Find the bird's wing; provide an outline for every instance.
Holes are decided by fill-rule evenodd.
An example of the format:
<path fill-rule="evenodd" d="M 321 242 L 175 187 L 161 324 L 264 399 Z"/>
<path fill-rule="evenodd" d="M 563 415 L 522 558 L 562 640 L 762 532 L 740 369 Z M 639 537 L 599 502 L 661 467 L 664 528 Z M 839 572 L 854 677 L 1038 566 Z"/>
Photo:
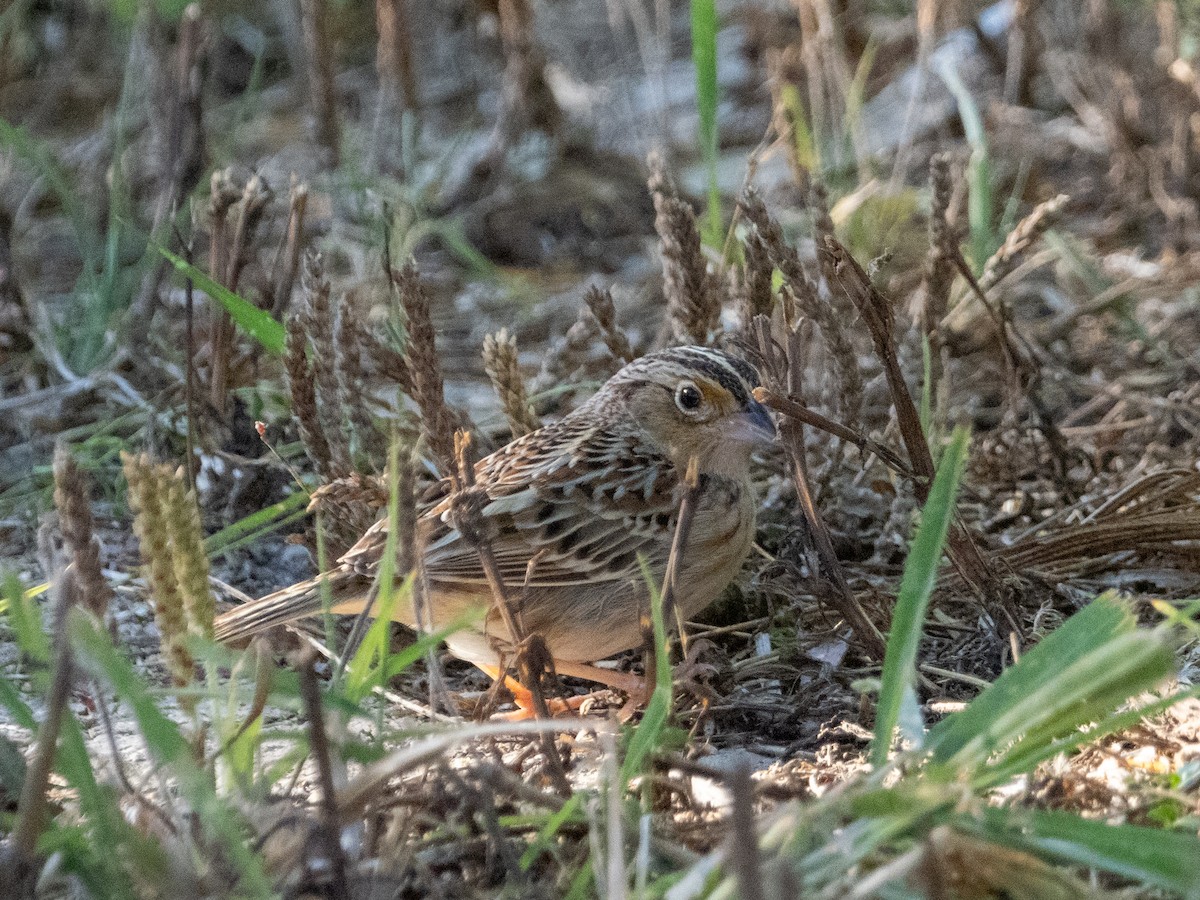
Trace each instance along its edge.
<path fill-rule="evenodd" d="M 506 584 L 548 587 L 640 578 L 639 553 L 658 571 L 664 566 L 673 533 L 680 483 L 669 461 L 634 435 L 594 428 L 572 441 L 569 435 L 530 435 L 489 456 L 477 466 L 476 501 L 484 534 Z M 455 525 L 449 486 L 444 484 L 439 494 L 427 495 L 428 509 L 422 516 L 425 570 L 432 583 L 469 587 L 487 584 L 478 553 Z M 376 524 L 341 560 L 363 574 L 372 574 L 381 557 L 386 539 L 386 520 Z"/>

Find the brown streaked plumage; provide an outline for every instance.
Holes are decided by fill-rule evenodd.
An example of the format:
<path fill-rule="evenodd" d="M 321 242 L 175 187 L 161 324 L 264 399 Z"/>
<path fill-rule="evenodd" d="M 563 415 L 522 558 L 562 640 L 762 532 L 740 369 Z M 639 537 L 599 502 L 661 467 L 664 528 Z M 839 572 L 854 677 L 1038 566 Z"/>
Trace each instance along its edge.
<path fill-rule="evenodd" d="M 702 347 L 679 347 L 648 355 L 623 367 L 594 397 L 560 421 L 523 436 L 477 463 L 475 490 L 482 492 L 482 519 L 502 577 L 520 603 L 525 629 L 542 634 L 559 671 L 629 690 L 632 676 L 587 665 L 641 643 L 640 614 L 647 595 L 638 557 L 644 557 L 656 579 L 663 578 L 682 490 L 681 478 L 691 456 L 699 461 L 700 489 L 690 537 L 678 574 L 677 599 L 685 617 L 709 605 L 735 576 L 752 543 L 756 505 L 749 478 L 749 459 L 754 447 L 775 435 L 769 413 L 751 397 L 759 378 L 752 366 L 724 352 Z M 216 620 L 216 637 L 231 642 L 321 611 L 321 577 L 328 581 L 335 613 L 359 613 L 369 598 L 386 541 L 386 519 L 373 526 L 330 573 L 237 608 Z M 420 520 L 425 540 L 424 564 L 434 628 L 446 627 L 472 609 L 491 608 L 491 593 L 477 554 L 449 520 L 449 483 L 443 480 L 426 498 Z M 503 620 L 493 608 L 477 628 L 458 631 L 446 640 L 451 653 L 496 675 L 500 652 L 511 650 Z M 415 626 L 415 613 L 407 603 L 395 618 Z"/>

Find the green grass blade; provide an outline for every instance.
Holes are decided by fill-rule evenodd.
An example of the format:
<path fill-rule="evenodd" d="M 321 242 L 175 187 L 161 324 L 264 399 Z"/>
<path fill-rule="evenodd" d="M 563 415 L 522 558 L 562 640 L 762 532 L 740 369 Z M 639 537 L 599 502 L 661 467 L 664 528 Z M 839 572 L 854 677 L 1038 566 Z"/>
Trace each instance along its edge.
<path fill-rule="evenodd" d="M 576 792 L 564 803 L 560 809 L 552 814 L 534 839 L 522 854 L 519 864 L 522 871 L 527 872 L 543 851 L 550 847 L 562 827 L 569 821 L 579 818 L 584 797 L 584 793 Z"/>
<path fill-rule="evenodd" d="M 967 458 L 969 432 L 961 427 L 956 430 L 939 466 L 907 560 L 895 609 L 884 662 L 874 738 L 871 747 L 871 764 L 878 769 L 886 763 L 906 692 L 910 690 L 915 676 L 915 662 L 929 600 L 940 564 L 943 546 L 954 511 L 954 501 Z"/>
<path fill-rule="evenodd" d="M 993 221 L 993 202 L 989 147 L 983 117 L 978 104 L 961 78 L 953 63 L 944 62 L 936 66 L 936 70 L 954 97 L 967 140 L 972 149 L 968 162 L 967 177 L 969 188 L 968 202 L 969 250 L 972 262 L 977 273 L 1000 245 L 1001 237 L 996 231 Z"/>
<path fill-rule="evenodd" d="M 346 668 L 345 692 L 355 703 L 359 702 L 376 686 L 382 684 L 382 673 L 387 668 L 390 639 L 390 629 L 394 610 L 402 595 L 406 597 L 410 596 L 413 588 L 413 573 L 409 573 L 399 590 L 394 583 L 399 535 L 399 479 L 400 453 L 398 440 L 394 435 L 389 446 L 387 466 L 389 482 L 389 495 L 384 553 L 374 585 L 376 610 L 375 618 Z"/>
<path fill-rule="evenodd" d="M 175 777 L 181 794 L 195 811 L 206 830 L 219 841 L 220 851 L 240 877 L 236 893 L 240 896 L 268 898 L 274 895 L 259 858 L 249 847 L 235 811 L 217 796 L 210 778 L 193 760 L 189 744 L 179 727 L 160 710 L 149 688 L 103 630 L 89 617 L 77 610 L 70 616 L 69 629 L 80 667 L 109 683 L 119 698 L 129 706 L 152 757 Z"/>
<path fill-rule="evenodd" d="M 1183 833 L 1130 825 L 1114 825 L 1085 819 L 1070 813 L 1055 811 L 1033 811 L 1017 814 L 1007 810 L 990 809 L 984 812 L 990 838 L 1076 865 L 1099 869 L 1191 898 L 1200 897 L 1200 842 L 1194 833 Z"/>
<path fill-rule="evenodd" d="M 654 676 L 655 686 L 641 721 L 631 737 L 621 769 L 621 777 L 624 784 L 642 772 L 644 763 L 659 744 L 669 718 L 672 700 L 672 678 L 669 659 L 669 649 L 663 615 L 661 592 L 655 583 L 645 560 L 640 559 L 643 577 L 650 591 L 650 607 L 653 625 L 656 651 Z"/>
<path fill-rule="evenodd" d="M 1146 705 L 1139 705 L 1132 709 L 1123 709 L 1094 723 L 1089 723 L 1086 731 L 1078 729 L 1054 740 L 1045 742 L 1041 746 L 1013 750 L 1003 760 L 980 771 L 971 782 L 977 789 L 983 790 L 1000 785 L 1014 777 L 1032 771 L 1036 766 L 1061 754 L 1068 753 L 1085 744 L 1092 744 L 1108 735 L 1132 728 L 1144 719 L 1158 715 L 1185 699 L 1200 697 L 1200 684 L 1187 690 L 1177 692 Z"/>
<path fill-rule="evenodd" d="M 1026 701 L 1031 691 L 1055 682 L 1061 673 L 1117 637 L 1132 631 L 1136 624 L 1127 606 L 1111 594 L 1105 594 L 1074 615 L 1025 654 L 1019 663 L 1006 671 L 964 710 L 945 719 L 930 731 L 926 743 L 935 764 L 945 763 L 954 758 L 966 764 L 968 759 L 980 761 L 996 743 L 1007 743 L 1017 738 L 1015 734 L 997 733 L 994 723 L 1005 718 L 1012 709 Z"/>
<path fill-rule="evenodd" d="M 401 599 L 410 595 L 412 588 L 412 575 L 407 577 L 402 586 L 397 587 L 390 581 L 391 573 L 384 573 L 381 565 L 381 577 L 379 585 L 376 616 L 346 667 L 345 695 L 354 703 L 360 703 L 375 687 L 384 684 L 383 674 L 390 661 L 388 655 L 392 622 L 396 605 Z M 388 575 L 389 581 L 382 580 L 384 574 Z"/>
<path fill-rule="evenodd" d="M 716 39 L 718 24 L 715 0 L 691 0 L 692 56 L 696 77 L 696 96 L 700 123 L 699 138 L 707 175 L 708 187 L 707 208 L 702 230 L 704 242 L 713 248 L 722 246 L 721 205 L 717 173 L 718 146 L 717 123 L 718 92 Z"/>
<path fill-rule="evenodd" d="M 42 618 L 38 605 L 32 596 L 24 591 L 19 577 L 15 573 L 5 572 L 1 588 L 6 604 L 6 612 L 18 646 L 23 654 L 31 660 L 43 666 L 48 665 L 51 656 L 50 641 L 43 627 Z"/>
<path fill-rule="evenodd" d="M 154 244 L 155 249 L 180 272 L 211 298 L 222 305 L 235 323 L 269 352 L 277 356 L 283 356 L 285 341 L 285 327 L 264 311 L 217 282 L 204 272 L 159 244 Z"/>
<path fill-rule="evenodd" d="M 274 528 L 280 527 L 295 518 L 303 515 L 303 510 L 312 497 L 305 491 L 298 491 L 283 500 L 255 512 L 219 530 L 204 540 L 205 552 L 210 556 L 229 551 L 249 540 L 256 539 Z"/>

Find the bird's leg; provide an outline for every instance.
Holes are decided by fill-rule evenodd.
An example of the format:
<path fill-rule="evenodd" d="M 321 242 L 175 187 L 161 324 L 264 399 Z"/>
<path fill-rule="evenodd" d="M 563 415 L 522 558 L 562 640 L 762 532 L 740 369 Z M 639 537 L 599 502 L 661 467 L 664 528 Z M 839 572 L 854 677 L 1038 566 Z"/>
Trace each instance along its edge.
<path fill-rule="evenodd" d="M 648 678 L 627 672 L 578 663 L 555 661 L 557 673 L 592 681 L 623 692 L 628 695 L 628 699 L 618 712 L 618 719 L 623 722 L 628 721 L 637 710 L 646 706 L 654 688 L 653 682 Z"/>
<path fill-rule="evenodd" d="M 652 687 L 645 677 L 627 672 L 578 663 L 555 660 L 555 670 L 559 674 L 595 682 L 628 694 L 631 699 L 648 700 Z"/>
<path fill-rule="evenodd" d="M 495 718 L 506 721 L 521 721 L 536 718 L 532 692 L 514 678 L 504 675 L 503 680 L 505 686 L 510 692 L 518 709 L 510 713 L 498 714 Z M 588 696 L 578 696 L 565 698 L 547 698 L 547 705 L 552 716 L 573 712 L 579 708 Z M 478 668 L 494 680 L 501 679 L 501 672 L 498 667 L 476 664 Z"/>

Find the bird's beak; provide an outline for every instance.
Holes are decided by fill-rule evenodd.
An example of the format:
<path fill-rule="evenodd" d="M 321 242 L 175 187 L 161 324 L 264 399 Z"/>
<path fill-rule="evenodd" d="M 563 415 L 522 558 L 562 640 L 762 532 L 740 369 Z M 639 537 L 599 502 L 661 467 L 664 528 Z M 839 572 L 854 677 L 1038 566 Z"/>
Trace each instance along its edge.
<path fill-rule="evenodd" d="M 772 416 L 765 406 L 751 399 L 744 410 L 737 418 L 732 437 L 736 440 L 743 441 L 747 443 L 768 443 L 775 439 L 777 432 Z"/>

